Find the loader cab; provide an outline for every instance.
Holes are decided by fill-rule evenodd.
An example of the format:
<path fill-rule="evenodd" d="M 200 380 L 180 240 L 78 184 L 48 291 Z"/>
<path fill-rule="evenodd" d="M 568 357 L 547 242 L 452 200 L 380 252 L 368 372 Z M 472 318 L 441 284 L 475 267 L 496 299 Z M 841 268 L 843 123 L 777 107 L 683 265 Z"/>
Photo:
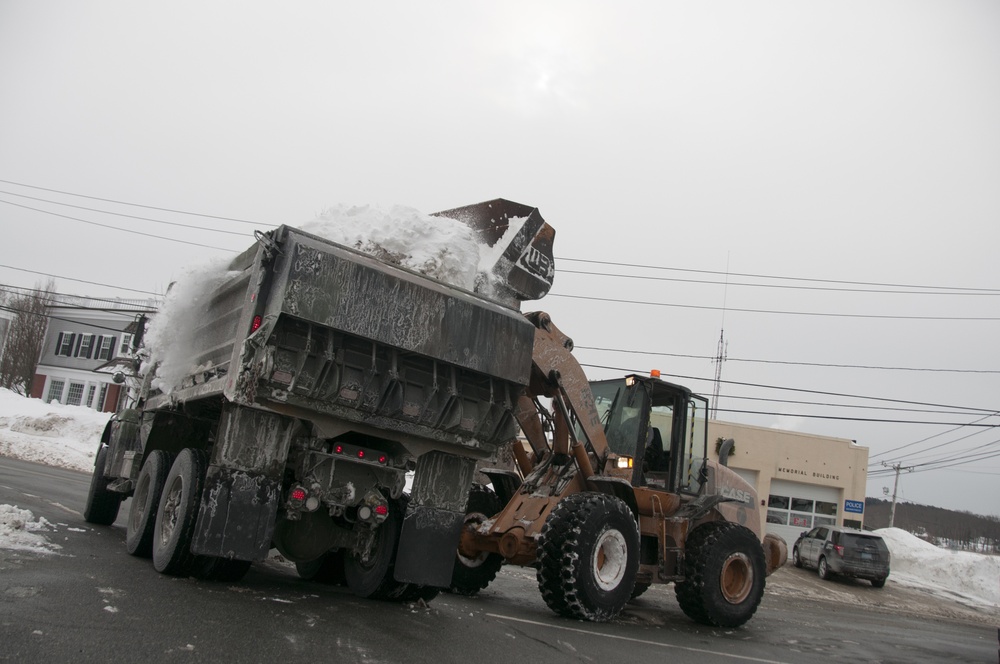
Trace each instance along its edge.
<path fill-rule="evenodd" d="M 630 460 L 632 486 L 642 486 L 674 492 L 699 494 L 705 479 L 704 472 L 707 455 L 707 400 L 684 387 L 651 377 L 630 375 L 620 379 L 591 382 L 591 388 L 611 452 Z"/>

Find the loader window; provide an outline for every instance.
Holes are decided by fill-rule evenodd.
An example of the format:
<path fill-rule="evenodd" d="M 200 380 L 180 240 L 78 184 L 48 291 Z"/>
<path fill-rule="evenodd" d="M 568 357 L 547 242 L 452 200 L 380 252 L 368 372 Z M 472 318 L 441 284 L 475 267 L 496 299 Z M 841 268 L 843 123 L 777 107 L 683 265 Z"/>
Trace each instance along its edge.
<path fill-rule="evenodd" d="M 591 389 L 594 396 L 596 410 L 600 416 L 611 451 L 620 455 L 635 456 L 640 438 L 645 442 L 645 421 L 644 414 L 648 409 L 649 397 L 644 389 L 626 388 L 624 380 L 591 382 Z"/>
<path fill-rule="evenodd" d="M 702 486 L 702 473 L 707 455 L 707 434 L 706 419 L 708 410 L 707 401 L 694 395 L 687 405 L 687 429 L 685 433 L 686 443 L 682 460 L 678 470 L 680 474 L 678 486 L 681 491 L 688 493 L 700 493 Z"/>

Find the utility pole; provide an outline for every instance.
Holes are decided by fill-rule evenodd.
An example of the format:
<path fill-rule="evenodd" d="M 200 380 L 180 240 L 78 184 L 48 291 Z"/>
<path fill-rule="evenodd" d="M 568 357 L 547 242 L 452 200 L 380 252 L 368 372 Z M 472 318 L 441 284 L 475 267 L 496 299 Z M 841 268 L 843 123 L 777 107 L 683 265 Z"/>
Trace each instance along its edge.
<path fill-rule="evenodd" d="M 895 464 L 891 466 L 895 472 L 895 479 L 892 498 L 889 527 L 894 527 L 894 520 L 898 486 L 900 472 L 904 470 L 908 472 L 912 471 L 913 467 L 903 467 L 899 464 Z M 886 466 L 888 465 L 884 461 L 881 465 Z"/>
<path fill-rule="evenodd" d="M 717 353 L 714 362 L 716 366 L 715 376 L 713 388 L 713 396 L 711 406 L 710 419 L 717 419 L 718 404 L 720 394 L 722 367 L 723 362 L 727 359 L 726 355 L 728 346 L 724 336 L 724 329 L 721 329 Z"/>

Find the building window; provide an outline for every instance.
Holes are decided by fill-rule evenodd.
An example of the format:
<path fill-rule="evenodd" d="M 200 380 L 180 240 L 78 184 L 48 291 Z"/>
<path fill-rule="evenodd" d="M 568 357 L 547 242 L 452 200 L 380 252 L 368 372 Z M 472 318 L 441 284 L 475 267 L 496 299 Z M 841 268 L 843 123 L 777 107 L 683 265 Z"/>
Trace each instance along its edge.
<path fill-rule="evenodd" d="M 71 357 L 73 353 L 73 346 L 76 335 L 68 332 L 62 332 L 58 335 L 55 355 L 62 356 Z"/>
<path fill-rule="evenodd" d="M 115 345 L 115 337 L 105 337 L 103 336 L 98 338 L 98 346 L 96 352 L 96 359 L 103 360 L 108 360 L 112 359 L 113 350 Z"/>
<path fill-rule="evenodd" d="M 81 405 L 84 387 L 84 385 L 80 383 L 70 383 L 66 399 L 66 404 L 69 405 L 77 406 Z"/>
<path fill-rule="evenodd" d="M 47 402 L 61 402 L 63 389 L 64 389 L 64 381 L 60 380 L 50 380 L 48 393 L 46 399 Z"/>
<path fill-rule="evenodd" d="M 84 404 L 85 405 L 91 408 L 94 408 L 94 398 L 96 391 L 96 385 L 90 384 L 87 391 L 87 395 Z"/>
<path fill-rule="evenodd" d="M 132 343 L 133 335 L 128 333 L 123 333 L 122 335 L 120 349 L 119 347 L 118 354 L 119 356 L 126 355 L 131 355 L 132 351 L 131 345 Z"/>
<path fill-rule="evenodd" d="M 95 409 L 102 412 L 105 406 L 105 401 L 108 390 L 108 383 L 102 384 L 100 393 Z"/>
<path fill-rule="evenodd" d="M 92 355 L 94 338 L 94 334 L 79 334 L 79 344 L 75 354 L 77 357 L 81 357 L 89 359 Z"/>
<path fill-rule="evenodd" d="M 768 510 L 766 516 L 767 522 L 809 529 L 815 526 L 836 525 L 837 503 L 787 496 L 771 495 L 768 499 Z"/>

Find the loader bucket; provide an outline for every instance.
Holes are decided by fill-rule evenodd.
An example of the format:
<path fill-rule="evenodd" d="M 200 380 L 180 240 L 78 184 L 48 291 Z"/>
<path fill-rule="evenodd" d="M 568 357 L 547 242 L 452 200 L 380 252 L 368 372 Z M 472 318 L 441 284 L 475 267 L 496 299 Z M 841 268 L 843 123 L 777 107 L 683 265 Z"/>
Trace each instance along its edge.
<path fill-rule="evenodd" d="M 503 199 L 489 201 L 435 213 L 434 216 L 441 216 L 461 221 L 477 232 L 481 243 L 491 248 L 496 259 L 491 273 L 510 297 L 519 301 L 540 299 L 550 290 L 554 279 L 554 260 L 553 253 L 554 229 L 545 222 L 536 208 Z M 507 233 L 512 228 L 517 228 L 516 234 Z"/>

